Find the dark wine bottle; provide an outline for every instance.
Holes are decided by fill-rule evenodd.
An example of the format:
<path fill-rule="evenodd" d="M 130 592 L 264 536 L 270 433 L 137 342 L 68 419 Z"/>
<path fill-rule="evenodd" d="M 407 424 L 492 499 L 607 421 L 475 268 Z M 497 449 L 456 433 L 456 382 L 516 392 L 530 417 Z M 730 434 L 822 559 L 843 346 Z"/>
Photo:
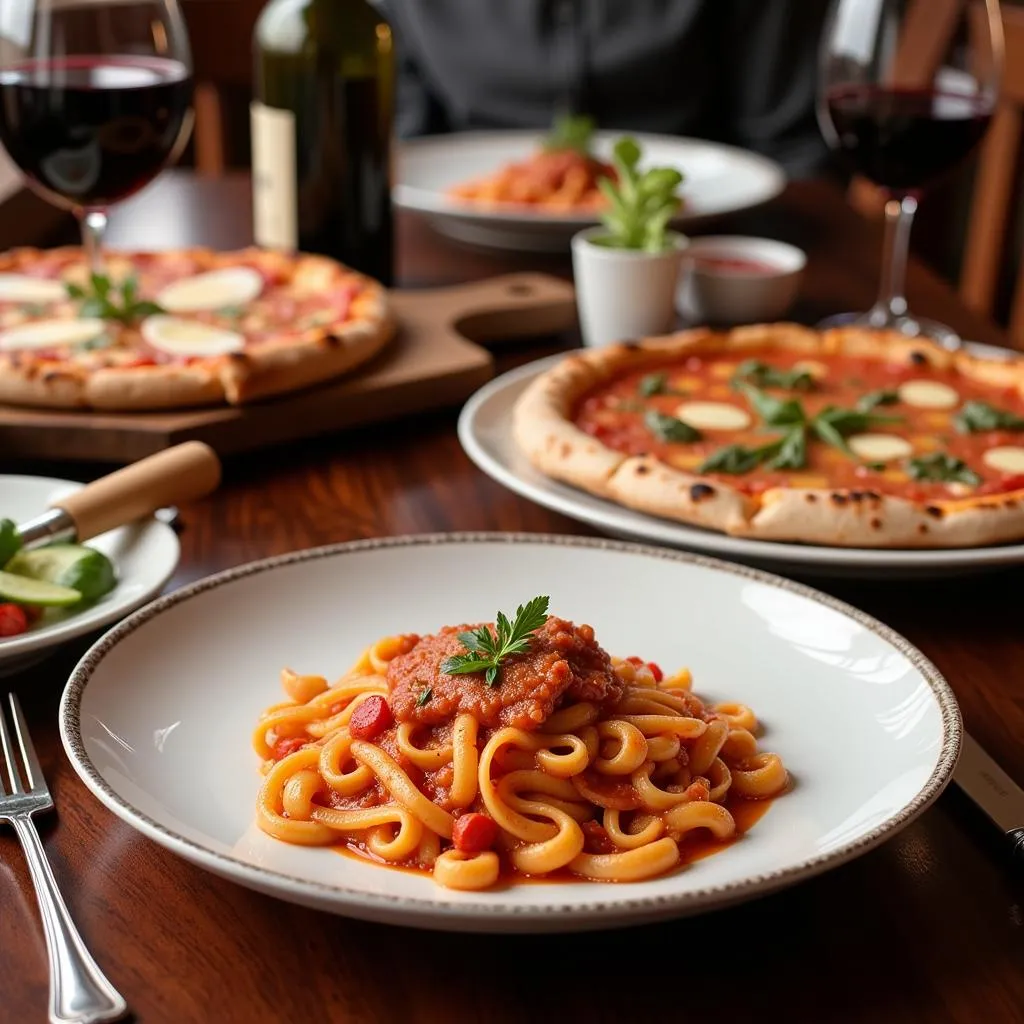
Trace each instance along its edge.
<path fill-rule="evenodd" d="M 394 72 L 391 27 L 368 0 L 271 0 L 260 14 L 255 31 L 255 97 L 251 107 L 255 242 L 264 247 L 326 254 L 389 285 L 393 269 L 393 236 L 390 191 L 390 148 L 393 120 Z"/>

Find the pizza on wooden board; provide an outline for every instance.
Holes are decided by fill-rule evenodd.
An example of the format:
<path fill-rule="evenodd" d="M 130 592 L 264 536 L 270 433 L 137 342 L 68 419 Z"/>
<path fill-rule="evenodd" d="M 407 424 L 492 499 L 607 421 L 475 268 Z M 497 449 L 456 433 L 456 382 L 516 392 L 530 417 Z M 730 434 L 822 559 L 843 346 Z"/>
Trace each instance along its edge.
<path fill-rule="evenodd" d="M 392 338 L 395 326 L 382 285 L 323 256 L 291 255 L 252 248 L 231 253 L 197 249 L 144 253 L 109 253 L 103 277 L 91 278 L 81 249 L 72 247 L 43 251 L 24 247 L 0 255 L 0 402 L 43 407 L 146 410 L 227 403 L 238 404 L 294 390 L 338 376 L 371 358 Z"/>
<path fill-rule="evenodd" d="M 584 352 L 569 357 L 533 381 L 516 403 L 512 428 L 517 445 L 544 474 L 642 511 L 739 536 L 827 545 L 874 547 L 968 547 L 1024 539 L 1024 358 L 989 359 L 888 332 L 842 329 L 822 333 L 789 324 L 750 326 L 721 333 L 701 329 Z"/>

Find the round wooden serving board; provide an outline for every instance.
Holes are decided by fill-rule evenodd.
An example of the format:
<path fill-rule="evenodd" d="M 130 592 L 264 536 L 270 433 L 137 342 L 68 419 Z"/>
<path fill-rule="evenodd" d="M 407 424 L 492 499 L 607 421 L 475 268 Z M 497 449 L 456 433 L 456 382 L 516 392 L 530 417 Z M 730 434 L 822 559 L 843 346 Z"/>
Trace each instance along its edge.
<path fill-rule="evenodd" d="M 111 413 L 34 409 L 0 405 L 0 452 L 4 457 L 130 462 L 186 440 L 200 440 L 226 455 L 460 403 L 493 375 L 493 358 L 479 343 L 542 336 L 568 330 L 575 321 L 574 291 L 570 283 L 542 273 L 513 273 L 478 282 L 440 289 L 393 291 L 390 296 L 401 326 L 395 339 L 378 357 L 349 375 L 316 387 L 251 405 L 139 413 Z"/>

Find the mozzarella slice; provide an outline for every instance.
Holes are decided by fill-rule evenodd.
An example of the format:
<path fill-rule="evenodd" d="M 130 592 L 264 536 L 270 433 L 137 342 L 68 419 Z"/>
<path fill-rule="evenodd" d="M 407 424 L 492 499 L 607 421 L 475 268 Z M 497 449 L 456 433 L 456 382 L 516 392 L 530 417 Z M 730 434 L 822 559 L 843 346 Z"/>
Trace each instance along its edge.
<path fill-rule="evenodd" d="M 263 291 L 264 279 L 256 270 L 248 267 L 237 267 L 213 271 L 201 274 L 172 283 L 161 290 L 156 297 L 156 302 L 170 313 L 211 310 L 249 303 Z"/>
<path fill-rule="evenodd" d="M 695 401 L 683 403 L 676 408 L 676 415 L 680 420 L 697 429 L 716 430 L 742 430 L 750 425 L 752 417 L 744 410 L 730 403 L 718 402 Z"/>
<path fill-rule="evenodd" d="M 990 449 L 983 454 L 982 461 L 990 468 L 1004 474 L 1017 474 L 1024 473 L 1024 447 L 1016 446 L 1001 446 Z"/>
<path fill-rule="evenodd" d="M 888 462 L 896 459 L 911 456 L 914 447 L 905 439 L 895 435 L 880 433 L 863 433 L 851 436 L 848 440 L 849 446 L 858 457 L 870 462 Z"/>
<path fill-rule="evenodd" d="M 242 335 L 205 324 L 165 315 L 155 315 L 147 318 L 142 325 L 142 335 L 149 345 L 171 355 L 183 357 L 198 357 L 223 355 L 243 349 L 245 342 Z"/>
<path fill-rule="evenodd" d="M 959 403 L 960 397 L 957 391 L 948 385 L 940 382 L 925 380 L 912 380 L 904 383 L 898 389 L 899 398 L 903 402 L 911 406 L 928 409 L 952 409 Z"/>
<path fill-rule="evenodd" d="M 62 281 L 32 277 L 27 275 L 0 273 L 0 301 L 9 302 L 40 303 L 63 300 L 69 297 Z"/>
<path fill-rule="evenodd" d="M 40 349 L 81 344 L 97 338 L 105 329 L 104 321 L 100 319 L 88 318 L 73 320 L 44 320 L 12 327 L 0 333 L 0 351 L 10 351 L 28 349 Z"/>

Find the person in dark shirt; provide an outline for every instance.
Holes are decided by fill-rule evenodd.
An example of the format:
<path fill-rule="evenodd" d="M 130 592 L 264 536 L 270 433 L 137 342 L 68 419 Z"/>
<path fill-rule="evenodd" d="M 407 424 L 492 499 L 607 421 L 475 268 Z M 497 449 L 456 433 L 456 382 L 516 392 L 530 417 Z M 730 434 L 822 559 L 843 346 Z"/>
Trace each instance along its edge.
<path fill-rule="evenodd" d="M 815 119 L 817 49 L 829 0 L 379 0 L 394 28 L 399 58 L 397 129 L 401 137 L 484 128 L 546 128 L 559 112 L 590 113 L 603 128 L 695 136 L 749 148 L 780 161 L 792 176 L 807 176 L 822 168 L 827 152 Z"/>

